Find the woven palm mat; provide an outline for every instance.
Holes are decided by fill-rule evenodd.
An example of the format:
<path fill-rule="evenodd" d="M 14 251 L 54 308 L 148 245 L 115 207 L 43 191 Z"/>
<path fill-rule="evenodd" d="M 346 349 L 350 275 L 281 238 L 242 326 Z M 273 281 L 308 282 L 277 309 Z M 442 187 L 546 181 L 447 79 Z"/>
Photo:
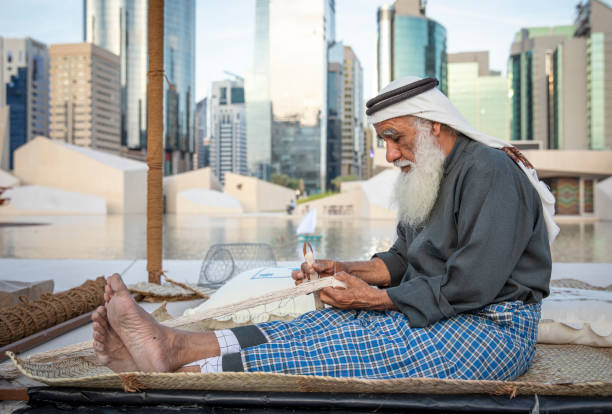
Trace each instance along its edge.
<path fill-rule="evenodd" d="M 595 348 L 577 345 L 561 346 L 538 345 L 534 364 L 528 373 L 515 381 L 446 380 L 426 378 L 417 378 L 374 380 L 354 378 L 340 378 L 264 373 L 137 373 L 115 374 L 106 367 L 98 365 L 91 356 L 82 355 L 51 362 L 31 362 L 17 358 L 12 353 L 8 354 L 21 373 L 34 380 L 54 386 L 101 388 L 123 388 L 129 391 L 153 389 L 208 390 L 291 392 L 330 392 L 450 394 L 473 393 L 514 396 L 523 394 L 593 396 L 612 396 L 612 348 Z"/>
<path fill-rule="evenodd" d="M 211 294 L 216 291 L 213 289 L 203 288 L 197 285 L 178 282 L 171 279 L 164 275 L 166 283 L 162 284 L 158 284 L 145 282 L 141 282 L 129 286 L 130 292 L 138 295 L 138 301 L 142 300 L 146 302 L 181 301 L 199 299 L 208 299 Z"/>
<path fill-rule="evenodd" d="M 585 282 L 569 278 L 564 279 L 550 280 L 550 286 L 552 287 L 569 288 L 589 290 L 612 291 L 612 284 L 605 287 L 595 286 Z"/>

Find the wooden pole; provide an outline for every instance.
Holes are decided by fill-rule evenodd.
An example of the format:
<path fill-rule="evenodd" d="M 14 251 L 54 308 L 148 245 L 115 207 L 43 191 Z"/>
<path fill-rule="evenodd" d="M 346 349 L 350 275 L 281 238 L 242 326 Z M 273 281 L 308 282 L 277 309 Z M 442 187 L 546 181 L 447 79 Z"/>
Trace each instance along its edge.
<path fill-rule="evenodd" d="M 148 279 L 150 283 L 160 283 L 162 271 L 163 231 L 163 192 L 162 188 L 163 170 L 163 99 L 164 27 L 164 0 L 148 0 L 148 77 L 147 100 L 148 111 L 147 146 L 147 163 L 148 167 L 147 180 L 147 263 Z"/>

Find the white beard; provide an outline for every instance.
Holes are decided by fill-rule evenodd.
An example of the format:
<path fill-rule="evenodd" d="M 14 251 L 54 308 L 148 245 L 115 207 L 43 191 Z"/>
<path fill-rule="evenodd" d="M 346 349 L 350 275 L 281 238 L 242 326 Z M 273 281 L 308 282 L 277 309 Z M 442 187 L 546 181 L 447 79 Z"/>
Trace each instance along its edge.
<path fill-rule="evenodd" d="M 409 172 L 401 172 L 396 181 L 393 196 L 393 202 L 398 206 L 398 217 L 399 221 L 412 227 L 420 227 L 427 220 L 436 201 L 443 172 L 445 157 L 444 153 L 430 133 L 430 128 L 417 128 L 415 159 L 414 163 L 407 160 L 396 162 L 396 166 L 411 165 Z"/>

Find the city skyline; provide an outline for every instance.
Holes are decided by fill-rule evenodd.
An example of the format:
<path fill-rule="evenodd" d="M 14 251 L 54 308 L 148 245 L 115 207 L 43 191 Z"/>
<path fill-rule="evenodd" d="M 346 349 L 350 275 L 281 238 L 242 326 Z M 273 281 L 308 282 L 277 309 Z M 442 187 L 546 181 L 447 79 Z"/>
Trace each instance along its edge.
<path fill-rule="evenodd" d="M 448 53 L 468 51 L 490 51 L 491 69 L 506 73 L 506 65 L 514 34 L 523 27 L 573 24 L 577 0 L 544 1 L 534 2 L 519 0 L 510 6 L 504 2 L 466 1 L 459 7 L 450 0 L 430 0 L 427 5 L 427 16 L 447 27 Z M 234 0 L 230 2 L 196 2 L 196 102 L 208 95 L 211 82 L 227 78 L 225 71 L 237 73 L 243 77 L 252 66 L 254 48 L 255 0 Z M 31 37 L 47 44 L 83 42 L 82 18 L 83 0 L 67 0 L 60 3 L 52 3 L 36 0 L 25 0 L 16 4 L 0 17 L 3 37 Z M 375 94 L 376 38 L 376 11 L 379 6 L 391 4 L 390 0 L 336 0 L 336 39 L 351 46 L 361 61 L 364 69 L 364 100 Z M 216 25 L 212 28 L 203 23 L 211 15 L 223 16 L 231 20 L 231 25 Z M 31 10 L 39 10 L 38 14 L 32 15 Z"/>
<path fill-rule="evenodd" d="M 125 154 L 140 159 L 144 159 L 147 143 L 147 111 L 148 105 L 147 84 L 148 52 L 147 45 L 148 27 L 146 2 L 125 2 L 121 0 L 85 0 L 83 14 L 83 31 L 84 41 L 91 42 L 119 56 L 121 67 L 121 142 Z M 195 0 L 166 0 L 164 6 L 164 53 L 163 66 L 168 83 L 163 84 L 164 104 L 163 109 L 164 171 L 169 174 L 191 170 L 194 147 L 193 135 L 195 100 Z"/>

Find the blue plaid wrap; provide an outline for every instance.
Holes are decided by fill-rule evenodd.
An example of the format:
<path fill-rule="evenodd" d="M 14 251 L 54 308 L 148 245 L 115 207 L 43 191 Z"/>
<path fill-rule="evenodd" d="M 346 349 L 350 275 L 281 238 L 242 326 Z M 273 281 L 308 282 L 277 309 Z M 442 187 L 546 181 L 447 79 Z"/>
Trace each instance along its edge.
<path fill-rule="evenodd" d="M 270 342 L 242 350 L 240 354 L 245 371 L 378 379 L 417 377 L 467 379 L 512 380 L 526 372 L 534 356 L 540 312 L 540 304 L 525 304 L 519 300 L 489 305 L 477 311 L 459 314 L 424 328 L 410 328 L 406 317 L 398 311 L 364 311 L 329 309 L 307 313 L 292 321 L 272 321 L 257 325 Z"/>

